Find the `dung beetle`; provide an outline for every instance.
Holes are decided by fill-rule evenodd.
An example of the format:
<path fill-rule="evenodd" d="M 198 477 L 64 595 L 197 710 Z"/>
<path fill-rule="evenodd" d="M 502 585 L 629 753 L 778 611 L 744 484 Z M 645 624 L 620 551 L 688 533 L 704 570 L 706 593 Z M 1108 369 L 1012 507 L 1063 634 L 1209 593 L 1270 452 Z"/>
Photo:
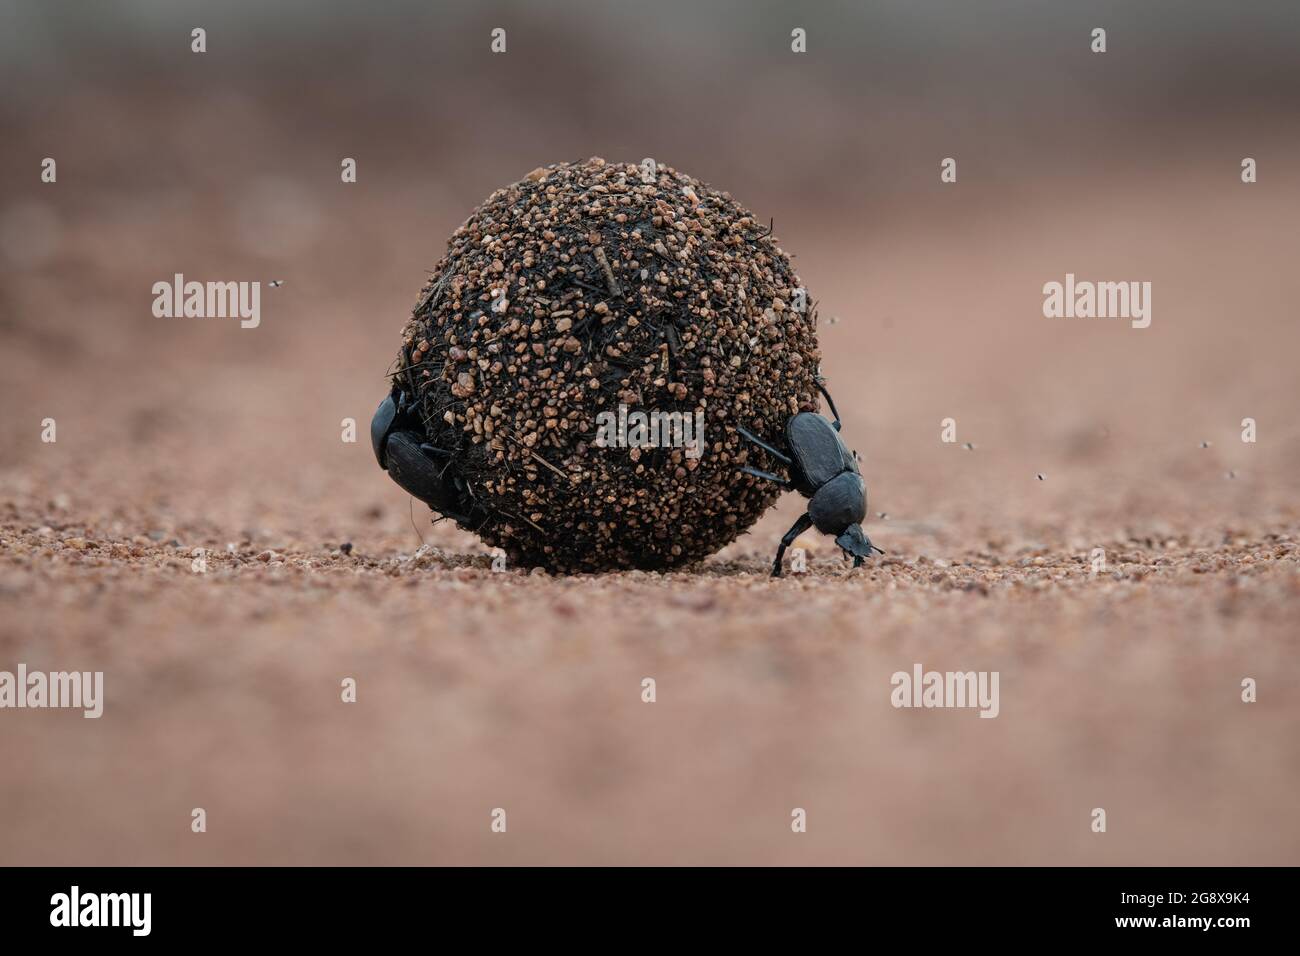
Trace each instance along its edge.
<path fill-rule="evenodd" d="M 867 513 L 867 492 L 853 453 L 845 446 L 839 435 L 841 424 L 836 406 L 819 379 L 816 386 L 828 402 L 834 421 L 812 412 L 800 412 L 789 419 L 785 431 L 786 452 L 777 449 L 742 427 L 737 430 L 745 439 L 761 448 L 788 469 L 789 479 L 745 465 L 741 471 L 798 492 L 810 501 L 806 513 L 799 518 L 781 540 L 772 569 L 772 577 L 782 576 L 782 561 L 786 550 L 801 533 L 814 526 L 819 532 L 834 536 L 837 545 L 854 560 L 854 568 L 859 567 L 872 552 L 885 553 L 873 545 L 860 526 Z"/>
<path fill-rule="evenodd" d="M 400 386 L 395 384 L 390 394 L 380 404 L 371 421 L 372 446 L 378 463 L 400 487 L 424 502 L 434 511 L 471 530 L 479 528 L 487 518 L 487 511 L 476 502 L 467 483 L 456 467 L 452 453 L 430 444 L 414 403 Z"/>

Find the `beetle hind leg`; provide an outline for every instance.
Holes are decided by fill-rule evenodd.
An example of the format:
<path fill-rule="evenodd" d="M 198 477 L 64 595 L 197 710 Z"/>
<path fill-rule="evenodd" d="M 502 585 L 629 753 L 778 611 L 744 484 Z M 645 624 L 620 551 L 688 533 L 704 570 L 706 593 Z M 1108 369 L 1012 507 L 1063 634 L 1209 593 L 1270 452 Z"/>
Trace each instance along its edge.
<path fill-rule="evenodd" d="M 818 377 L 816 384 L 819 391 L 825 398 L 831 411 L 833 419 L 833 427 L 837 432 L 841 430 L 841 423 L 839 414 L 834 402 L 826 388 L 822 379 Z"/>
<path fill-rule="evenodd" d="M 788 466 L 792 464 L 792 460 L 788 456 L 762 440 L 746 429 L 738 426 L 737 430 L 742 437 L 761 448 L 783 464 Z"/>
<path fill-rule="evenodd" d="M 793 487 L 792 483 L 786 479 L 771 473 L 745 465 L 740 468 L 741 472 L 773 482 L 786 488 Z"/>

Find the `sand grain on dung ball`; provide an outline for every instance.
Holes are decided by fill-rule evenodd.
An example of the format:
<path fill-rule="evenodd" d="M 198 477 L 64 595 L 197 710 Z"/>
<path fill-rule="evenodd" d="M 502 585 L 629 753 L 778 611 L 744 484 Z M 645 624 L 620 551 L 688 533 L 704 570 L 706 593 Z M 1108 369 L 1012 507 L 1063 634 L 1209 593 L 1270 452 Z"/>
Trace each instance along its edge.
<path fill-rule="evenodd" d="M 502 547 L 514 562 L 565 571 L 674 567 L 703 558 L 738 537 L 777 499 L 778 488 L 737 470 L 746 462 L 769 470 L 774 463 L 744 444 L 734 429 L 739 424 L 770 438 L 779 437 L 792 413 L 818 409 L 816 317 L 788 258 L 762 223 L 729 196 L 666 166 L 615 164 L 598 159 L 548 166 L 491 195 L 455 233 L 405 328 L 394 379 L 416 394 L 431 444 L 447 451 L 490 518 L 475 530 L 488 545 Z M 681 447 L 601 447 L 595 444 L 597 416 L 624 404 L 631 410 L 704 416 L 703 454 L 693 459 Z"/>

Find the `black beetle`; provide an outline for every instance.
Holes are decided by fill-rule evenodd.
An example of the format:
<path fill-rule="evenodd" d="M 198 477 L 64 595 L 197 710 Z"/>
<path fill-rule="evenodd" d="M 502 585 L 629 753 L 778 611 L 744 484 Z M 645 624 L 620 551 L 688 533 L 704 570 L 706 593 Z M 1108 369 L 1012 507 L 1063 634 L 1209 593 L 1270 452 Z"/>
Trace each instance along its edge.
<path fill-rule="evenodd" d="M 371 423 L 372 446 L 379 464 L 399 486 L 428 505 L 431 509 L 471 530 L 479 528 L 487 518 L 487 511 L 476 502 L 466 481 L 455 466 L 452 453 L 434 446 L 427 441 L 426 432 L 413 403 L 403 389 L 395 384 L 390 394 L 380 403 Z"/>
<path fill-rule="evenodd" d="M 860 526 L 867 513 L 867 493 L 854 456 L 839 437 L 841 423 L 835 404 L 819 380 L 817 387 L 828 403 L 834 419 L 833 423 L 817 413 L 801 412 L 788 419 L 785 431 L 788 454 L 763 441 L 742 427 L 737 430 L 746 439 L 764 450 L 788 469 L 789 479 L 745 465 L 739 470 L 796 491 L 810 500 L 807 512 L 799 518 L 782 539 L 773 566 L 772 577 L 781 577 L 784 553 L 800 534 L 814 526 L 822 533 L 835 536 L 836 544 L 854 559 L 854 568 L 859 567 L 872 552 L 885 553 L 873 545 Z"/>

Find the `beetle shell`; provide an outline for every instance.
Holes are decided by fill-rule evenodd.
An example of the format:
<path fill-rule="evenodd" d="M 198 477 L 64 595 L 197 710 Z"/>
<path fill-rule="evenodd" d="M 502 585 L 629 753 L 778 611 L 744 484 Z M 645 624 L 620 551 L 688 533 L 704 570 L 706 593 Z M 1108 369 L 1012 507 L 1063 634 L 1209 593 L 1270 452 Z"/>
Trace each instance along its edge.
<path fill-rule="evenodd" d="M 809 503 L 808 513 L 819 532 L 838 536 L 850 525 L 859 524 L 864 520 L 867 510 L 867 493 L 862 477 L 856 473 L 846 471 L 824 484 L 812 497 Z"/>
<path fill-rule="evenodd" d="M 786 429 L 787 442 L 795 462 L 796 486 L 805 497 L 812 497 L 819 489 L 837 476 L 845 472 L 857 473 L 858 469 L 854 458 L 828 420 L 815 413 L 803 412 L 791 417 Z"/>
<path fill-rule="evenodd" d="M 402 431 L 394 431 L 388 436 L 385 452 L 388 474 L 402 488 L 440 513 L 454 515 L 460 511 L 459 494 L 449 469 L 439 466 L 428 457 L 409 433 Z"/>

